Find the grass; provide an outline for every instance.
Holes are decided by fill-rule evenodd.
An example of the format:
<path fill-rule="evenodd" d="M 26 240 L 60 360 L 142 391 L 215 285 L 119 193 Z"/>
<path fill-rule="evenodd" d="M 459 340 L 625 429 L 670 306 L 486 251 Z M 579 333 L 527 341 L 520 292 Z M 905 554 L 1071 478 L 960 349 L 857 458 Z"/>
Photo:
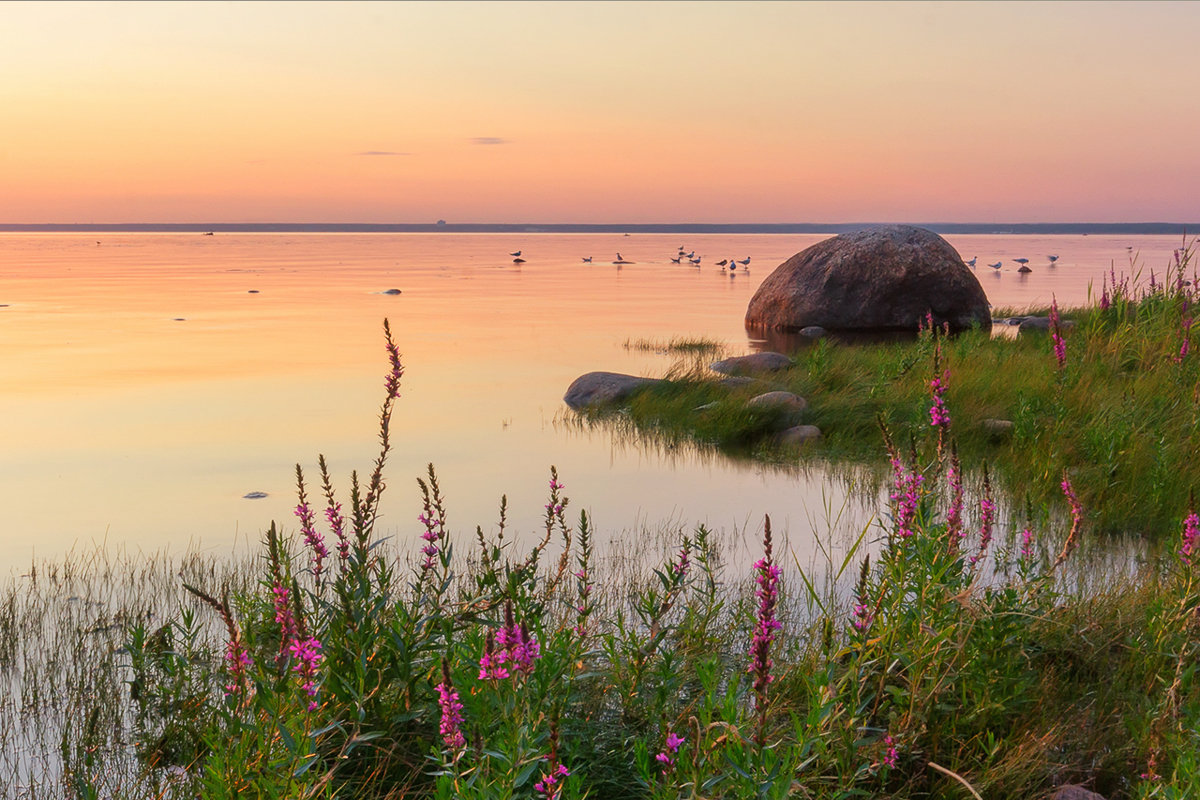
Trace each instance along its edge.
<path fill-rule="evenodd" d="M 433 465 L 417 484 L 424 502 L 416 536 L 388 540 L 375 530 L 402 367 L 388 333 L 389 366 L 376 462 L 339 492 L 320 458 L 314 482 L 297 466 L 297 531 L 270 525 L 255 559 L 75 558 L 32 570 L 0 594 L 0 672 L 9 689 L 0 718 L 0 793 L 10 797 L 548 798 L 851 798 L 1049 797 L 1057 785 L 1075 781 L 1117 798 L 1181 798 L 1200 794 L 1200 629 L 1200 520 L 1190 511 L 1186 474 L 1162 476 L 1158 554 L 1099 574 L 1081 558 L 1105 518 L 1136 499 L 1097 491 L 1074 404 L 1178 388 L 1106 419 L 1127 428 L 1116 463 L 1136 452 L 1134 436 L 1184 412 L 1170 399 L 1195 380 L 1168 335 L 1186 316 L 1175 295 L 1117 293 L 1106 309 L 1077 312 L 1060 369 L 1050 339 L 1017 340 L 1009 350 L 981 336 L 940 337 L 860 352 L 819 344 L 784 381 L 838 389 L 842 412 L 812 390 L 814 418 L 828 430 L 825 457 L 868 460 L 870 436 L 887 459 L 877 471 L 892 489 L 872 525 L 820 565 L 802 565 L 775 541 L 765 518 L 753 567 L 733 555 L 738 545 L 703 528 L 630 544 L 649 558 L 599 558 L 587 514 L 575 515 L 558 473 L 550 470 L 543 531 L 526 547 L 504 525 L 466 537 L 452 535 Z M 786 419 L 734 414 L 736 392 L 688 377 L 634 402 L 673 402 L 672 419 L 714 402 L 712 441 L 761 457 L 773 453 L 762 441 Z M 974 420 L 1007 413 L 1014 421 L 1013 438 L 1049 451 L 1005 462 L 1005 444 L 975 433 Z M 1030 463 L 1027 510 L 1001 526 L 990 474 L 1000 492 Z M 725 416 L 735 417 L 752 435 L 720 433 Z M 928 424 L 940 396 L 953 423 Z M 948 369 L 951 377 L 942 396 L 929 380 Z M 1031 393 L 1012 406 L 1011 383 Z"/>

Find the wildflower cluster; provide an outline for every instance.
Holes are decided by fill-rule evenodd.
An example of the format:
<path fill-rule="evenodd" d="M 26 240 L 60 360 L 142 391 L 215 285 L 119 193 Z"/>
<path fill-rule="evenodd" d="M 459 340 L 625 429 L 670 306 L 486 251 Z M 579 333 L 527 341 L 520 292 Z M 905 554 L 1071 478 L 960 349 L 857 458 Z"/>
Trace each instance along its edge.
<path fill-rule="evenodd" d="M 669 771 L 673 769 L 676 763 L 676 757 L 680 748 L 686 741 L 684 737 L 679 736 L 673 732 L 669 732 L 664 743 L 664 749 L 654 756 L 658 762 L 662 764 L 665 771 Z"/>
<path fill-rule="evenodd" d="M 776 617 L 780 571 L 772 561 L 772 547 L 770 521 L 768 516 L 765 523 L 764 543 L 764 557 L 755 563 L 758 606 L 755 629 L 750 648 L 751 663 L 749 669 L 753 677 L 753 688 L 758 716 L 757 742 L 761 746 L 765 740 L 765 720 L 769 701 L 768 688 L 774 679 L 771 672 L 773 663 L 770 657 L 771 646 L 782 626 Z"/>
<path fill-rule="evenodd" d="M 439 733 L 446 748 L 452 752 L 460 750 L 466 746 L 466 740 L 461 728 L 464 719 L 462 713 L 464 707 L 451 681 L 449 662 L 443 658 L 442 668 L 443 680 L 435 688 L 438 695 L 438 701 L 441 717 L 439 724 Z"/>

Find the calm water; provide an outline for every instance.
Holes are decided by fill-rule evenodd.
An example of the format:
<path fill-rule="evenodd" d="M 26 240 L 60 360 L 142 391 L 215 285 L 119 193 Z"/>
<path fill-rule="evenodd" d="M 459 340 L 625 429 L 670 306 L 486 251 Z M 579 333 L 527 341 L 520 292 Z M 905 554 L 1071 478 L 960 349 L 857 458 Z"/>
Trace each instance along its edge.
<path fill-rule="evenodd" d="M 466 535 L 495 523 L 499 498 L 508 495 L 510 526 L 532 532 L 539 524 L 550 464 L 556 465 L 575 509 L 589 508 L 604 541 L 647 526 L 690 529 L 699 523 L 756 536 L 765 512 L 805 561 L 814 535 L 828 530 L 825 507 L 842 505 L 846 487 L 818 471 L 772 470 L 684 452 L 642 448 L 602 431 L 583 431 L 568 423 L 561 397 L 573 378 L 592 369 L 660 375 L 674 363 L 669 355 L 627 347 L 630 342 L 700 336 L 718 339 L 735 355 L 754 349 L 741 321 L 757 284 L 779 263 L 824 236 L 479 234 L 227 234 L 0 234 L 0 415 L 4 444 L 0 460 L 0 573 L 95 542 L 145 549 L 226 549 L 255 541 L 273 518 L 294 530 L 294 463 L 314 471 L 317 453 L 325 454 L 341 487 L 351 470 L 369 471 L 385 367 L 381 322 L 389 318 L 407 368 L 396 416 L 383 528 L 402 539 L 416 536 L 419 501 L 415 480 L 433 461 L 447 497 L 452 527 Z M 1181 241 L 1176 237 L 946 236 L 966 260 L 978 255 L 977 274 L 994 306 L 1080 305 L 1110 266 L 1128 272 L 1131 259 L 1160 273 Z M 728 277 L 713 262 L 751 256 L 750 273 Z M 670 263 L 680 244 L 704 257 L 701 268 Z M 1019 276 L 1013 257 L 1027 257 L 1035 272 Z M 514 266 L 508 253 L 521 249 L 526 263 Z M 617 251 L 634 264 L 613 266 Z M 243 499 L 247 492 L 267 492 L 266 499 Z M 999 274 L 983 265 L 1003 260 Z"/>

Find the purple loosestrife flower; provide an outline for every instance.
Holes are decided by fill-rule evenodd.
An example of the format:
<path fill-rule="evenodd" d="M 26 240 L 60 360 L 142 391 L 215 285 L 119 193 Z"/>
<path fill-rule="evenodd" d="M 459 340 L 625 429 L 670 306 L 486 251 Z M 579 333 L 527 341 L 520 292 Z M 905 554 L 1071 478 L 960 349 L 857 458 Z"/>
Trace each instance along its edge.
<path fill-rule="evenodd" d="M 345 534 L 345 519 L 342 513 L 341 503 L 332 503 L 325 509 L 325 516 L 338 541 L 338 549 L 339 557 L 343 562 L 349 558 L 349 542 Z"/>
<path fill-rule="evenodd" d="M 898 753 L 892 736 L 888 734 L 884 737 L 885 752 L 882 761 L 882 765 L 892 770 L 898 765 Z"/>
<path fill-rule="evenodd" d="M 678 582 L 682 582 L 689 572 L 690 564 L 690 543 L 686 538 L 682 547 L 681 547 L 677 561 L 672 564 L 672 570 L 674 579 Z"/>
<path fill-rule="evenodd" d="M 312 560 L 314 577 L 319 579 L 322 572 L 324 559 L 328 557 L 328 552 L 322 536 L 315 528 L 315 516 L 307 502 L 301 502 L 296 508 L 294 513 L 301 520 L 301 528 L 305 541 L 313 552 Z"/>
<path fill-rule="evenodd" d="M 1106 311 L 1111 307 L 1111 301 L 1109 295 L 1107 283 L 1107 276 L 1102 276 L 1102 292 L 1099 303 L 1101 311 Z"/>
<path fill-rule="evenodd" d="M 1179 556 L 1183 562 L 1190 565 L 1200 550 L 1200 516 L 1192 509 L 1185 519 L 1181 545 L 1179 551 Z"/>
<path fill-rule="evenodd" d="M 1053 342 L 1053 347 L 1059 371 L 1065 368 L 1066 360 L 1066 353 L 1065 342 L 1061 334 L 1059 314 L 1056 302 L 1056 298 L 1052 297 L 1052 303 L 1049 317 Z"/>
<path fill-rule="evenodd" d="M 922 484 L 925 477 L 915 468 L 908 470 L 898 456 L 893 455 L 892 462 L 895 478 L 894 490 L 891 496 L 895 509 L 896 533 L 902 539 L 907 539 L 915 533 L 914 524 L 918 514 Z"/>
<path fill-rule="evenodd" d="M 956 550 L 961 540 L 965 535 L 962 524 L 963 494 L 961 467 L 956 445 L 952 443 L 950 464 L 948 474 L 948 478 L 950 486 L 950 502 L 946 519 L 946 528 L 947 542 L 951 550 Z"/>
<path fill-rule="evenodd" d="M 558 746 L 558 727 L 557 718 L 553 718 L 550 724 L 549 739 L 550 753 L 544 757 L 547 762 L 548 769 L 542 773 L 542 778 L 534 786 L 535 790 L 547 800 L 552 800 L 561 797 L 562 787 L 560 782 L 571 774 L 565 766 L 559 762 L 557 750 Z"/>
<path fill-rule="evenodd" d="M 769 698 L 769 685 L 774 679 L 771 673 L 773 663 L 770 657 L 771 646 L 782 626 L 775 616 L 780 573 L 779 568 L 772 563 L 772 547 L 769 515 L 765 520 L 764 547 L 764 557 L 755 563 L 758 605 L 755 631 L 751 643 L 750 651 L 751 661 L 749 671 L 753 676 L 753 688 L 756 698 L 756 708 L 758 719 L 756 741 L 761 748 L 765 742 L 765 727 Z"/>
<path fill-rule="evenodd" d="M 466 746 L 466 741 L 461 729 L 461 725 L 464 720 L 462 713 L 464 706 L 460 701 L 458 692 L 453 687 L 450 675 L 449 662 L 443 659 L 442 671 L 444 680 L 435 687 L 438 693 L 441 718 L 439 725 L 439 732 L 447 749 L 453 751 L 460 750 Z"/>
<path fill-rule="evenodd" d="M 932 403 L 929 411 L 932 427 L 943 429 L 947 429 L 951 421 L 950 416 L 945 404 L 944 395 L 949 377 L 949 371 L 945 370 L 941 377 L 934 377 L 930 382 L 930 388 L 932 396 Z"/>
<path fill-rule="evenodd" d="M 978 552 L 970 558 L 970 564 L 973 568 L 985 555 L 992 539 L 996 507 L 993 497 L 989 476 L 985 465 L 984 473 L 983 496 L 980 501 L 981 532 Z"/>
<path fill-rule="evenodd" d="M 389 327 L 385 319 L 385 328 L 386 348 L 389 360 L 390 370 L 385 379 L 385 387 L 389 399 L 397 399 L 400 393 L 399 389 L 401 380 L 404 373 L 404 369 L 401 363 L 400 354 L 397 346 L 392 340 Z"/>
<path fill-rule="evenodd" d="M 442 526 L 442 521 L 430 511 L 423 511 L 418 517 L 418 521 L 422 523 L 424 530 L 421 537 L 426 543 L 421 549 L 424 559 L 421 565 L 421 572 L 423 576 L 436 565 L 438 556 L 440 552 L 438 545 L 443 535 Z"/>
<path fill-rule="evenodd" d="M 230 640 L 227 644 L 225 658 L 230 681 L 224 688 L 224 692 L 227 697 L 239 691 L 246 685 L 247 671 L 252 665 L 252 660 L 239 638 Z"/>
<path fill-rule="evenodd" d="M 851 623 L 852 628 L 859 634 L 865 634 L 870 628 L 874 619 L 874 609 L 870 602 L 869 590 L 870 559 L 868 555 L 863 560 L 860 570 L 860 574 L 855 591 L 855 603 Z"/>
<path fill-rule="evenodd" d="M 664 771 L 669 772 L 674 768 L 676 761 L 676 756 L 681 745 L 685 743 L 685 738 L 679 736 L 673 732 L 669 732 L 666 738 L 663 751 L 659 752 L 656 756 L 656 760 L 664 765 Z"/>
<path fill-rule="evenodd" d="M 292 669 L 299 675 L 301 687 L 310 698 L 315 698 L 317 691 L 316 683 L 317 671 L 323 658 L 321 654 L 322 646 L 320 641 L 316 637 L 310 636 L 305 637 L 297 636 L 287 647 L 295 662 Z M 308 706 L 309 711 L 316 710 L 318 703 L 313 699 Z"/>
<path fill-rule="evenodd" d="M 1028 564 L 1033 560 L 1033 533 L 1030 526 L 1026 524 L 1021 533 L 1021 537 L 1020 558 L 1023 563 Z"/>
<path fill-rule="evenodd" d="M 504 650 L 496 651 L 495 635 L 489 630 L 486 636 L 484 652 L 480 659 L 480 670 L 478 680 L 501 680 L 511 676 L 504 664 L 508 654 Z"/>
<path fill-rule="evenodd" d="M 1072 522 L 1071 527 L 1062 550 L 1051 567 L 1051 573 L 1066 560 L 1078 543 L 1078 536 L 1082 521 L 1082 507 L 1072 487 L 1068 474 L 1064 471 L 1061 487 L 1069 505 Z"/>

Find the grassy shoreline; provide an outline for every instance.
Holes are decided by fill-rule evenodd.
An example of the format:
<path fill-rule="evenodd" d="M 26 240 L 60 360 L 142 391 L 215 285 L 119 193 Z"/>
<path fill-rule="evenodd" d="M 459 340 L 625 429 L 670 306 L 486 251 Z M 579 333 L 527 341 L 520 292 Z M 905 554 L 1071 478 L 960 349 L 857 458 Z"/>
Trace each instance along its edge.
<path fill-rule="evenodd" d="M 1192 289 L 1180 279 L 1149 292 L 1119 283 L 1102 308 L 1072 312 L 1074 328 L 1006 344 L 976 334 L 946 339 L 932 330 L 910 344 L 849 350 L 818 344 L 780 381 L 812 398 L 811 414 L 827 433 L 822 457 L 854 464 L 885 459 L 877 473 L 891 490 L 872 525 L 816 575 L 773 540 L 769 517 L 754 533 L 762 542 L 753 565 L 731 561 L 729 545 L 702 527 L 668 540 L 635 544 L 659 560 L 598 560 L 588 515 L 574 516 L 558 473 L 550 471 L 543 531 L 535 545 L 518 547 L 503 518 L 491 532 L 451 532 L 434 468 L 418 481 L 424 507 L 412 542 L 386 541 L 375 528 L 403 366 L 387 333 L 389 363 L 377 461 L 339 490 L 320 459 L 315 479 L 298 466 L 295 532 L 271 524 L 257 556 L 236 562 L 205 559 L 69 560 L 12 582 L 0 594 L 0 672 L 10 689 L 0 728 L 0 786 L 11 797 L 694 798 L 1047 797 L 1063 783 L 1081 783 L 1116 798 L 1185 797 L 1200 793 L 1200 565 L 1200 520 L 1189 503 L 1188 437 L 1175 452 L 1166 439 L 1193 427 L 1199 374 L 1187 350 Z M 689 373 L 633 399 L 630 414 L 642 434 L 730 443 L 756 458 L 782 458 L 767 442 L 781 419 L 736 413 L 740 394 Z M 1154 557 L 1102 576 L 1089 575 L 1078 545 L 1132 518 L 1162 546 Z M 984 414 L 1012 417 L 1012 439 L 999 441 L 975 431 Z M 693 410 L 709 402 L 730 431 L 697 432 Z M 1015 490 L 1017 513 L 1006 538 L 997 519 L 999 493 Z M 1156 432 L 1160 467 L 1144 469 L 1146 431 Z"/>

